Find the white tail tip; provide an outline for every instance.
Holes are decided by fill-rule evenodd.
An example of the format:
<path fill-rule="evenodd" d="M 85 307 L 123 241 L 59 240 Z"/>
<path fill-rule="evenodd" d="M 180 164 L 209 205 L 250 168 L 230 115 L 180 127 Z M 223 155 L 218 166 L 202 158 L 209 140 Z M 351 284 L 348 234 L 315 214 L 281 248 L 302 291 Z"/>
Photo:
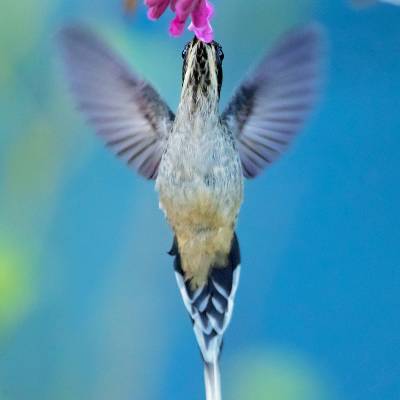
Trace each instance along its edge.
<path fill-rule="evenodd" d="M 215 361 L 211 363 L 206 362 L 204 368 L 205 387 L 206 391 L 206 400 L 222 400 L 221 394 L 220 375 L 218 361 Z"/>

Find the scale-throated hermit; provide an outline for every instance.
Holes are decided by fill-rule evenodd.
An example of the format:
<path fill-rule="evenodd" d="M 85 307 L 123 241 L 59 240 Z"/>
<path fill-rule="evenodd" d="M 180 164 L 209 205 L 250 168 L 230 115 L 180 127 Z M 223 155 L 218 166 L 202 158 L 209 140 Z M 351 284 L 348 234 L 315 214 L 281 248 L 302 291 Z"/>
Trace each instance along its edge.
<path fill-rule="evenodd" d="M 321 45 L 319 29 L 313 26 L 294 31 L 285 36 L 261 61 L 252 74 L 245 78 L 223 112 L 218 111 L 223 76 L 222 67 L 224 56 L 221 46 L 215 41 L 207 44 L 195 38 L 185 46 L 182 55 L 183 60 L 181 97 L 177 113 L 173 113 L 154 88 L 111 51 L 93 32 L 83 27 L 73 26 L 62 30 L 60 40 L 68 76 L 77 104 L 109 149 L 145 178 L 155 180 L 161 207 L 174 233 L 174 241 L 170 253 L 174 258 L 174 270 L 183 301 L 193 323 L 193 328 L 205 365 L 206 400 L 221 400 L 221 394 L 218 362 L 224 333 L 231 319 L 236 291 L 239 283 L 240 265 L 239 245 L 235 230 L 243 195 L 243 178 L 255 178 L 284 151 L 300 129 L 314 102 L 319 80 Z"/>

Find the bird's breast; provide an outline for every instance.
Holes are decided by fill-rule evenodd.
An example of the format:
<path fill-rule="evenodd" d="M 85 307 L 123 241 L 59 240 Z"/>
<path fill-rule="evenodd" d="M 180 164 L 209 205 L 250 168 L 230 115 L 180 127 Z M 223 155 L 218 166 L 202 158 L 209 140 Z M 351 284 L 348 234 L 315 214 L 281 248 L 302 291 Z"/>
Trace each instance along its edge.
<path fill-rule="evenodd" d="M 190 278 L 201 281 L 206 278 L 209 269 L 212 264 L 223 263 L 223 258 L 229 251 L 238 214 L 242 200 L 243 183 L 242 172 L 239 158 L 232 139 L 225 132 L 215 131 L 199 135 L 174 132 L 169 139 L 168 145 L 160 164 L 156 185 L 160 199 L 160 205 L 177 237 L 179 250 L 181 254 L 183 266 Z"/>
<path fill-rule="evenodd" d="M 171 135 L 165 152 L 160 163 L 156 186 L 159 192 L 161 205 L 169 220 L 177 213 L 177 219 L 191 219 L 190 225 L 202 225 L 207 224 L 218 225 L 221 219 L 235 219 L 242 200 L 243 181 L 240 160 L 232 139 L 225 133 L 217 130 L 213 132 L 206 132 L 202 135 L 193 135 L 177 132 Z"/>

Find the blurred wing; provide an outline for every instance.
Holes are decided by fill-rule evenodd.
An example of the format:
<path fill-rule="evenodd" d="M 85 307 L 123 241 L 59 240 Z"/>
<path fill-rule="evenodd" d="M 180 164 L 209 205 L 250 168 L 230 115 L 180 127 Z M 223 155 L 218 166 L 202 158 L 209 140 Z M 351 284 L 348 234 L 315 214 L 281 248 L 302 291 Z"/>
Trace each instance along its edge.
<path fill-rule="evenodd" d="M 252 178 L 260 174 L 266 166 L 276 160 L 287 147 L 297 133 L 301 128 L 315 101 L 320 79 L 321 43 L 321 33 L 318 27 L 312 26 L 287 34 L 269 54 L 267 54 L 255 70 L 241 85 L 237 90 L 227 108 L 223 114 L 223 118 L 229 126 L 236 138 L 245 177 Z"/>
<path fill-rule="evenodd" d="M 147 179 L 156 179 L 158 168 L 164 149 L 166 138 L 170 131 L 174 116 L 169 107 L 165 104 L 152 86 L 140 78 L 121 60 L 91 31 L 82 27 L 73 26 L 65 28 L 60 32 L 60 43 L 65 64 L 72 91 L 79 107 L 109 148 L 130 166 Z"/>

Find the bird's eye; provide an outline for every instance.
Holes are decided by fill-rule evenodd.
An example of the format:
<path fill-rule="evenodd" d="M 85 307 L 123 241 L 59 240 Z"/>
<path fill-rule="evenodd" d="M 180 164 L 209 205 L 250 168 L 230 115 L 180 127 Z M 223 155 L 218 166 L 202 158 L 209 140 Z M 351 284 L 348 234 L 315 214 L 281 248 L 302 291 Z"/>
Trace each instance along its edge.
<path fill-rule="evenodd" d="M 186 45 L 182 52 L 182 59 L 186 59 L 185 58 L 187 54 L 188 49 L 188 45 Z"/>
<path fill-rule="evenodd" d="M 219 57 L 221 61 L 224 59 L 224 54 L 222 48 L 223 47 L 218 47 L 217 50 L 218 57 Z"/>

